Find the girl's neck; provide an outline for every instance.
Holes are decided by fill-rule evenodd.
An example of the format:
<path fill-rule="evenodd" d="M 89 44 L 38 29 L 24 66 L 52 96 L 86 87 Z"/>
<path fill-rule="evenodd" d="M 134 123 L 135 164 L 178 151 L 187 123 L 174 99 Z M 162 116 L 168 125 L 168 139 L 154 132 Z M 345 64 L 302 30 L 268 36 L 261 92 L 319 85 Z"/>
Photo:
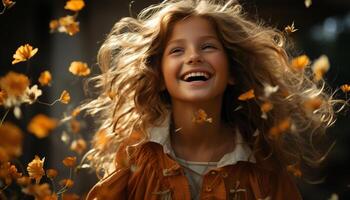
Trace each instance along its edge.
<path fill-rule="evenodd" d="M 182 158 L 195 161 L 217 161 L 217 158 L 221 158 L 222 154 L 233 150 L 234 139 L 234 133 L 233 128 L 228 126 L 222 122 L 221 115 L 221 104 L 211 104 L 199 103 L 195 105 L 179 102 L 173 103 L 173 123 L 172 128 L 175 130 L 171 136 L 173 147 L 176 153 L 180 155 Z M 193 122 L 193 118 L 199 109 L 203 109 L 208 116 L 208 118 L 212 118 L 211 122 L 205 122 L 199 123 Z"/>

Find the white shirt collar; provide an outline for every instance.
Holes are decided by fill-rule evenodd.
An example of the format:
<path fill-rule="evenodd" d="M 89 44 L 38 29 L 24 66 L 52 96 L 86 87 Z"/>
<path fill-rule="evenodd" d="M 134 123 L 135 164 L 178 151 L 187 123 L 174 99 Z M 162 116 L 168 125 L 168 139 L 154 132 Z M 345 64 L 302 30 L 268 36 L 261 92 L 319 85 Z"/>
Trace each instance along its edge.
<path fill-rule="evenodd" d="M 237 128 L 236 133 L 236 143 L 235 148 L 233 151 L 226 154 L 221 158 L 217 165 L 217 167 L 222 167 L 228 165 L 233 165 L 237 163 L 239 161 L 246 161 L 254 163 L 256 163 L 256 160 L 250 148 L 244 141 L 241 134 L 240 133 Z M 163 146 L 163 149 L 164 153 L 168 154 L 173 157 L 175 157 L 175 154 L 172 148 L 170 140 L 170 134 L 169 130 L 170 122 L 170 115 L 169 115 L 160 126 L 154 127 L 149 129 L 149 133 L 150 137 L 149 141 L 157 143 Z"/>

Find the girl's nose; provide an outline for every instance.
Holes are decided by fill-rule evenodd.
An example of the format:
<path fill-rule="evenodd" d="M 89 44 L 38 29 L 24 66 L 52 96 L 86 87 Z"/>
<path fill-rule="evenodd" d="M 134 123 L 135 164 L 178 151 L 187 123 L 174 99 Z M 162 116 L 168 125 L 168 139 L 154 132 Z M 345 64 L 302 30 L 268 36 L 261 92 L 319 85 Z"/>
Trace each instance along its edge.
<path fill-rule="evenodd" d="M 188 64 L 192 64 L 201 63 L 203 61 L 201 56 L 199 52 L 195 49 L 188 51 L 188 54 L 186 63 Z"/>

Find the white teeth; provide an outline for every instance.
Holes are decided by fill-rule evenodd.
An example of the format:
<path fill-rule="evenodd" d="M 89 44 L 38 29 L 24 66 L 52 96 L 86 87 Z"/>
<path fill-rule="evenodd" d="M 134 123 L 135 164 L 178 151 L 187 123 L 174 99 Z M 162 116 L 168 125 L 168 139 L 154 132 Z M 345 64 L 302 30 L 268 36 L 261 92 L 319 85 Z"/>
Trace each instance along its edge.
<path fill-rule="evenodd" d="M 203 76 L 207 79 L 209 79 L 210 75 L 204 72 L 191 72 L 193 73 L 186 74 L 183 79 L 184 81 L 185 79 L 185 81 L 189 79 L 187 78 L 199 76 Z"/>

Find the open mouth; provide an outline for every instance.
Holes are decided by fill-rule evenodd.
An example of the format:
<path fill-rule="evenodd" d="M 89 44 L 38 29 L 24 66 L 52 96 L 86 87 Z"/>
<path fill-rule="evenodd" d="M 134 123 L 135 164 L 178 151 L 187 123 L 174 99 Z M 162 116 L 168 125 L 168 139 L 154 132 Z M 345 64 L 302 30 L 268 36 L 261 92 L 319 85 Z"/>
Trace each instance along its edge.
<path fill-rule="evenodd" d="M 209 73 L 205 72 L 193 72 L 185 74 L 184 74 L 181 79 L 182 80 L 187 82 L 200 81 L 208 81 L 206 80 L 210 79 L 211 75 Z"/>

